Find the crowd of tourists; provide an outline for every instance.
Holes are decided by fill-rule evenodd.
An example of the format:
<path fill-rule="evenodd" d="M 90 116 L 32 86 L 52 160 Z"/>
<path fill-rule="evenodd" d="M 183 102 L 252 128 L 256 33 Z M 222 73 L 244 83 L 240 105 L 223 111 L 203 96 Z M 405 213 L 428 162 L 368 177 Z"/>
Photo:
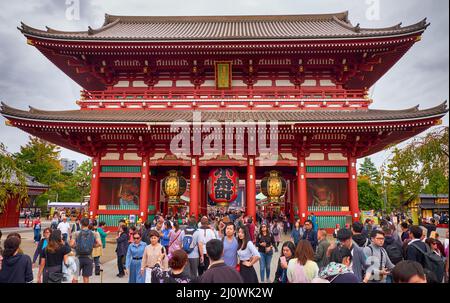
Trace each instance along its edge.
<path fill-rule="evenodd" d="M 284 216 L 259 217 L 257 221 L 239 212 L 213 212 L 196 220 L 194 216 L 186 218 L 157 215 L 152 222 L 136 225 L 129 224 L 124 220 L 120 221 L 115 235 L 117 262 L 117 277 L 126 279 L 131 283 L 375 283 L 441 283 L 448 280 L 448 231 L 445 241 L 441 242 L 439 235 L 426 221 L 420 226 L 402 221 L 398 226 L 392 222 L 391 217 L 384 217 L 377 226 L 371 219 L 342 227 L 338 226 L 331 235 L 324 229 L 318 228 L 313 216 L 302 225 L 299 220 L 291 227 Z M 85 218 L 70 224 L 63 216 L 60 221 L 45 229 L 36 246 L 36 251 L 32 259 L 23 253 L 20 247 L 21 237 L 16 233 L 10 233 L 3 244 L 0 274 L 0 282 L 29 282 L 58 283 L 65 281 L 76 283 L 80 276 L 85 284 L 93 274 L 101 274 L 100 257 L 105 246 L 107 233 L 103 228 L 106 224 Z M 39 268 L 37 277 L 33 277 L 32 266 L 37 262 Z M 270 272 L 273 261 L 276 268 L 273 279 Z M 259 278 L 255 267 L 259 263 Z"/>
<path fill-rule="evenodd" d="M 78 283 L 81 276 L 84 283 L 88 283 L 92 274 L 101 275 L 100 259 L 106 244 L 106 238 L 108 233 L 103 230 L 105 223 L 101 222 L 97 225 L 97 221 L 84 218 L 73 223 L 67 222 L 67 217 L 62 216 L 60 221 L 43 230 L 42 235 L 37 235 L 36 230 L 33 225 L 36 247 L 32 258 L 24 253 L 21 247 L 22 239 L 19 233 L 9 233 L 5 241 L 0 246 L 1 255 L 0 260 L 0 283 L 27 283 L 35 281 L 39 283 L 56 283 L 67 282 Z M 33 278 L 33 267 L 38 267 L 37 276 Z"/>

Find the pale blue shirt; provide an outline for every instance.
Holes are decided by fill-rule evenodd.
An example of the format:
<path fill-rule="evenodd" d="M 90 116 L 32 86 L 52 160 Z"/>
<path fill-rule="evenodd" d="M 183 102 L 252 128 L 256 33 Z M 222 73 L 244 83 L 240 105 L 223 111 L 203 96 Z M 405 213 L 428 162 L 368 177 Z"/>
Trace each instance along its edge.
<path fill-rule="evenodd" d="M 230 243 L 226 236 L 223 240 L 223 248 L 224 246 L 223 255 L 223 259 L 226 265 L 234 267 L 237 265 L 237 258 L 238 244 L 237 239 L 233 237 L 231 242 Z"/>
<path fill-rule="evenodd" d="M 239 249 L 237 252 L 240 261 L 246 261 L 250 260 L 251 257 L 260 257 L 260 255 L 257 249 L 254 244 L 250 241 L 247 244 L 247 246 L 245 250 Z"/>

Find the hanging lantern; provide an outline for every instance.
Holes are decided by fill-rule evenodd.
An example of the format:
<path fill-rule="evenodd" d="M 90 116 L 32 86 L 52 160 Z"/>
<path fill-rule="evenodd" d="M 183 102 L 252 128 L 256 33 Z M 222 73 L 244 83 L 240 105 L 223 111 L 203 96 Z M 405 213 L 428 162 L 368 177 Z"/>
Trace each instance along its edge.
<path fill-rule="evenodd" d="M 268 173 L 268 176 L 264 177 L 261 181 L 261 191 L 268 199 L 267 203 L 270 206 L 277 206 L 281 199 L 280 199 L 286 192 L 287 187 L 287 183 L 285 179 L 280 175 L 282 174 L 278 171 L 273 170 Z"/>
<path fill-rule="evenodd" d="M 237 198 L 238 194 L 239 181 L 238 172 L 233 168 L 217 168 L 212 170 L 209 174 L 209 184 L 208 193 L 210 200 L 214 202 L 219 206 L 227 206 Z"/>
<path fill-rule="evenodd" d="M 164 178 L 162 184 L 164 193 L 168 199 L 168 204 L 173 205 L 180 203 L 180 198 L 184 193 L 186 191 L 187 183 L 185 178 L 181 176 L 181 173 L 175 170 L 170 170 L 167 177 Z"/>

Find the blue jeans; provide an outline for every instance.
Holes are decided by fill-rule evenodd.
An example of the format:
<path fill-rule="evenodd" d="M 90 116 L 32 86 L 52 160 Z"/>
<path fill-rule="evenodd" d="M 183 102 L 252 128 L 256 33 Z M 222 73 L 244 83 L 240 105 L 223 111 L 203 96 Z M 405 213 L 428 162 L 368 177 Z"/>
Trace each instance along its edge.
<path fill-rule="evenodd" d="M 41 237 L 40 231 L 42 230 L 40 229 L 34 229 L 34 240 L 35 242 L 39 242 Z"/>
<path fill-rule="evenodd" d="M 267 277 L 268 282 L 270 278 L 270 269 L 272 257 L 273 253 L 268 254 L 266 253 L 262 253 L 260 252 L 261 259 L 260 260 L 260 272 L 261 282 L 264 282 L 265 278 L 264 277 L 265 273 Z"/>

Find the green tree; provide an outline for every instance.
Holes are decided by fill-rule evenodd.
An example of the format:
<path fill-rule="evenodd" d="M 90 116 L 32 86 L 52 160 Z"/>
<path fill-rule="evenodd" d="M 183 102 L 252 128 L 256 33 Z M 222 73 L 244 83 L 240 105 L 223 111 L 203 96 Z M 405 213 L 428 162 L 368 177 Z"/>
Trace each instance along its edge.
<path fill-rule="evenodd" d="M 365 176 L 368 178 L 372 185 L 379 187 L 380 185 L 380 174 L 375 165 L 369 157 L 366 157 L 360 167 L 359 171 L 359 175 L 361 176 Z"/>
<path fill-rule="evenodd" d="M 392 155 L 387 164 L 387 168 L 386 172 L 383 176 L 385 181 L 384 187 L 387 193 L 388 199 L 388 205 L 392 208 L 396 208 L 406 201 L 410 201 L 417 197 L 420 193 L 441 194 L 448 193 L 449 188 L 448 184 L 449 178 L 449 153 L 448 149 L 449 137 L 448 127 L 441 127 L 433 130 L 426 135 L 414 139 L 402 148 L 394 147 L 392 151 Z"/>
<path fill-rule="evenodd" d="M 403 202 L 412 200 L 420 193 L 422 185 L 422 178 L 419 169 L 419 162 L 416 156 L 412 150 L 407 148 L 401 149 L 395 147 L 393 151 L 393 155 L 387 166 L 387 176 L 384 177 L 387 184 L 387 195 L 390 208 L 399 208 Z"/>
<path fill-rule="evenodd" d="M 28 201 L 28 194 L 27 190 L 25 174 L 17 167 L 16 162 L 14 158 L 6 149 L 3 143 L 0 143 L 0 210 L 4 209 L 5 206 L 9 199 L 14 198 L 18 198 L 18 206 L 19 206 Z"/>
<path fill-rule="evenodd" d="M 421 174 L 424 178 L 425 188 L 422 190 L 426 193 L 437 194 L 449 193 L 449 149 L 449 127 L 439 127 L 428 133 L 425 137 L 414 140 L 407 148 L 411 149 L 416 154 L 421 165 Z"/>
<path fill-rule="evenodd" d="M 359 205 L 360 209 L 365 210 L 381 210 L 383 207 L 383 200 L 377 189 L 370 180 L 367 176 L 359 176 L 358 179 L 358 195 Z"/>
<path fill-rule="evenodd" d="M 60 149 L 59 147 L 44 140 L 34 137 L 30 137 L 29 141 L 26 145 L 21 147 L 20 151 L 14 155 L 18 165 L 23 171 L 32 176 L 35 177 L 38 182 L 52 186 L 60 180 L 61 172 L 62 167 L 60 163 Z"/>
<path fill-rule="evenodd" d="M 75 172 L 73 178 L 75 183 L 80 191 L 81 197 L 82 198 L 90 193 L 91 187 L 92 160 L 87 160 L 82 162 Z"/>

